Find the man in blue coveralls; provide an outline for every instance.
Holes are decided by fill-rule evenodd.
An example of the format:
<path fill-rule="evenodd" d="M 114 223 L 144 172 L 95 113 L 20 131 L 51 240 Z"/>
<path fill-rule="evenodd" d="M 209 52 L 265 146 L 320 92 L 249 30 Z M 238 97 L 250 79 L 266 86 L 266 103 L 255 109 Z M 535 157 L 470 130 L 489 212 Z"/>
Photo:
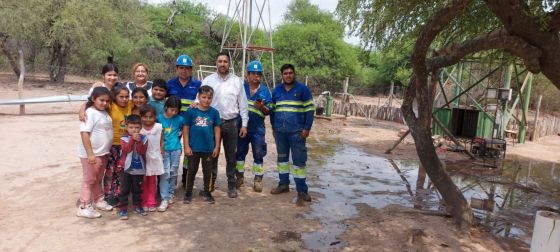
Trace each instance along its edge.
<path fill-rule="evenodd" d="M 244 86 L 248 102 L 249 119 L 248 126 L 248 136 L 243 138 L 239 137 L 237 142 L 236 187 L 239 188 L 244 185 L 245 158 L 248 153 L 250 143 L 253 155 L 253 162 L 252 171 L 254 175 L 254 181 L 253 188 L 255 192 L 262 192 L 262 179 L 264 174 L 263 159 L 267 152 L 267 145 L 265 141 L 265 126 L 264 122 L 265 116 L 269 114 L 272 108 L 272 100 L 270 92 L 266 85 L 261 84 L 261 80 L 263 68 L 261 62 L 257 61 L 252 61 L 248 63 L 247 72 L 247 80 L 244 84 Z"/>
<path fill-rule="evenodd" d="M 291 152 L 292 158 L 292 172 L 298 194 L 296 204 L 299 206 L 305 206 L 305 201 L 310 202 L 311 198 L 308 193 L 308 188 L 306 182 L 306 166 L 307 156 L 306 139 L 309 135 L 313 123 L 314 111 L 314 107 L 312 95 L 307 86 L 295 80 L 295 67 L 290 64 L 284 64 L 281 69 L 283 83 L 275 88 L 272 93 L 273 110 L 270 117 L 277 149 L 277 166 L 279 174 L 279 185 L 271 190 L 271 194 L 277 194 L 289 192 L 289 175 L 290 171 L 289 156 Z"/>
<path fill-rule="evenodd" d="M 177 77 L 171 79 L 167 82 L 168 90 L 168 96 L 174 95 L 179 97 L 181 100 L 181 108 L 180 115 L 184 117 L 186 115 L 186 111 L 196 98 L 198 90 L 202 82 L 192 77 L 192 65 L 193 67 L 192 59 L 188 55 L 184 54 L 178 57 L 176 61 L 176 73 Z M 183 168 L 182 181 L 183 187 L 185 187 L 186 181 L 187 160 L 186 156 L 184 157 Z"/>

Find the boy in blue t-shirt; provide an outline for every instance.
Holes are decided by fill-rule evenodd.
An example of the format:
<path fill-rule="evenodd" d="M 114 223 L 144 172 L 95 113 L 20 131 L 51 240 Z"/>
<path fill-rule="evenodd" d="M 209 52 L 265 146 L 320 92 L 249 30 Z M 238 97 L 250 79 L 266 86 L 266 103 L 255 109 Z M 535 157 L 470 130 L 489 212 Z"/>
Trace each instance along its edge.
<path fill-rule="evenodd" d="M 220 149 L 220 127 L 221 121 L 219 112 L 210 106 L 213 96 L 214 90 L 209 86 L 201 86 L 198 91 L 198 96 L 199 104 L 198 108 L 187 110 L 185 117 L 184 133 L 183 137 L 184 143 L 184 151 L 188 161 L 186 188 L 186 192 L 184 200 L 185 205 L 191 203 L 193 186 L 200 161 L 202 160 L 202 166 L 204 185 L 204 190 L 202 194 L 207 202 L 210 204 L 216 203 L 209 190 L 212 180 L 212 168 L 216 158 L 218 157 Z"/>

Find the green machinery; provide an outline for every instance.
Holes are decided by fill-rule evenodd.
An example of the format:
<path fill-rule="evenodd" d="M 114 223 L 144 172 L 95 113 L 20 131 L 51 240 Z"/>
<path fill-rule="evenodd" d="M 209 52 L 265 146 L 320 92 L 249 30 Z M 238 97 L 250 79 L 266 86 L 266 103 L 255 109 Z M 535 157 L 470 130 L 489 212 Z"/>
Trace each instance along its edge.
<path fill-rule="evenodd" d="M 324 97 L 325 103 L 323 108 L 323 104 L 322 104 L 316 108 L 316 114 L 319 115 L 323 115 L 323 112 L 326 117 L 331 117 L 332 113 L 332 98 L 330 94 L 330 91 L 325 91 L 321 93 L 321 94 L 317 99 L 318 102 L 322 103 Z"/>
<path fill-rule="evenodd" d="M 328 118 L 329 117 L 332 115 L 332 97 L 330 95 L 330 91 L 326 97 L 326 109 L 325 114 Z"/>
<path fill-rule="evenodd" d="M 518 65 L 511 65 L 507 66 L 501 65 L 490 67 L 479 62 L 469 61 L 462 61 L 450 69 L 444 69 L 438 81 L 439 88 L 435 94 L 433 115 L 448 128 L 457 129 L 457 120 L 452 120 L 453 116 L 458 114 L 460 109 L 470 113 L 476 110 L 477 123 L 470 128 L 475 128 L 476 133 L 472 132 L 474 137 L 503 139 L 511 119 L 515 120 L 513 124 L 518 126 L 518 143 L 524 143 L 527 132 L 527 118 L 533 75 L 525 70 L 518 71 Z M 443 129 L 434 122 L 432 129 L 432 135 L 443 135 Z M 514 115 L 518 105 L 520 104 L 521 116 Z M 525 78 L 522 83 L 520 78 Z M 471 114 L 469 118 L 474 118 Z M 514 98 L 512 102 L 510 97 Z"/>

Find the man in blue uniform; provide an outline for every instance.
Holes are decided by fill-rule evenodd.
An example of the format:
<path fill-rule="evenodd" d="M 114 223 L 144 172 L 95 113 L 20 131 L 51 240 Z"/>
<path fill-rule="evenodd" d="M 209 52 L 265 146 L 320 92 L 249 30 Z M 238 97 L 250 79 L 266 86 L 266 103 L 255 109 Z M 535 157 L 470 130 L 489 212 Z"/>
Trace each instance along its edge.
<path fill-rule="evenodd" d="M 248 133 L 247 137 L 243 138 L 239 137 L 237 142 L 236 187 L 240 188 L 244 183 L 245 158 L 249 150 L 249 143 L 251 145 L 253 156 L 253 162 L 252 171 L 255 176 L 254 181 L 253 188 L 255 192 L 262 192 L 262 179 L 264 174 L 263 159 L 267 152 L 267 146 L 265 140 L 265 126 L 264 122 L 265 116 L 269 114 L 272 108 L 272 101 L 270 92 L 267 86 L 261 84 L 262 70 L 262 64 L 258 61 L 253 61 L 248 63 L 247 72 L 247 77 L 248 81 L 244 82 L 244 86 L 248 102 L 249 120 L 247 129 Z"/>
<path fill-rule="evenodd" d="M 192 59 L 187 55 L 183 54 L 178 57 L 176 61 L 176 73 L 177 77 L 171 79 L 167 82 L 168 90 L 168 97 L 173 95 L 178 96 L 181 100 L 181 108 L 180 115 L 184 118 L 187 110 L 196 98 L 198 90 L 202 82 L 192 77 L 192 65 L 193 67 Z M 187 160 L 186 156 L 184 158 L 183 167 L 182 182 L 184 188 L 186 183 Z"/>
<path fill-rule="evenodd" d="M 289 157 L 291 152 L 292 158 L 292 172 L 298 194 L 296 205 L 303 206 L 305 201 L 311 202 L 311 198 L 308 193 L 308 188 L 306 182 L 306 166 L 307 156 L 306 139 L 309 135 L 313 122 L 314 110 L 313 99 L 310 91 L 306 86 L 295 79 L 295 67 L 290 64 L 286 64 L 281 67 L 281 71 L 283 83 L 274 89 L 272 95 L 273 106 L 274 108 L 271 114 L 271 122 L 277 148 L 277 165 L 279 173 L 279 185 L 271 190 L 271 194 L 277 194 L 289 192 L 289 176 L 290 170 Z"/>

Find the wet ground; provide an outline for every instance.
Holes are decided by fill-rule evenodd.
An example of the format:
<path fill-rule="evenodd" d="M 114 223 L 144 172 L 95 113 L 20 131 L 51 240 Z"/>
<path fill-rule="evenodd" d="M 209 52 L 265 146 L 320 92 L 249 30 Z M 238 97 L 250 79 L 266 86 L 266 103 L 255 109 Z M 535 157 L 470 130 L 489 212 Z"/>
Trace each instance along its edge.
<path fill-rule="evenodd" d="M 314 158 L 307 163 L 311 167 L 309 176 L 317 179 L 310 179 L 310 191 L 322 194 L 323 198 L 317 200 L 311 205 L 312 211 L 303 217 L 310 219 L 318 219 L 324 227 L 316 232 L 304 233 L 300 236 L 306 248 L 319 251 L 344 248 L 345 243 L 336 238 L 348 228 L 344 222 L 358 213 L 355 203 L 365 203 L 376 208 L 382 208 L 391 204 L 398 204 L 406 207 L 427 210 L 442 210 L 441 198 L 425 174 L 419 170 L 419 162 L 412 160 L 390 160 L 368 154 L 339 140 L 316 140 L 309 143 L 311 154 Z M 463 163 L 447 163 L 447 168 L 456 183 L 472 206 L 476 217 L 480 220 L 482 226 L 498 236 L 514 238 L 529 244 L 535 214 L 538 209 L 560 210 L 560 164 L 521 159 L 514 156 L 508 158 L 493 169 L 473 165 L 471 161 Z"/>

